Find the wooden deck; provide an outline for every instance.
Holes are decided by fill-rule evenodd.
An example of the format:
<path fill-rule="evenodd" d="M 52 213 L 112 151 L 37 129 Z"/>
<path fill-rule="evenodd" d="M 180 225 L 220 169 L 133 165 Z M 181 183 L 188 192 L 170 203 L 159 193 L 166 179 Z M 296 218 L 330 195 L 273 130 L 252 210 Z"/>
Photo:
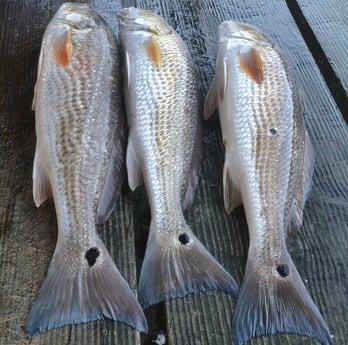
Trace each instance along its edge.
<path fill-rule="evenodd" d="M 116 14 L 122 6 L 135 5 L 141 8 L 151 9 L 162 15 L 176 30 L 188 45 L 197 68 L 200 92 L 203 100 L 213 75 L 215 62 L 217 27 L 223 20 L 234 19 L 251 23 L 263 29 L 282 49 L 307 95 L 306 124 L 316 152 L 316 160 L 313 189 L 305 208 L 304 225 L 296 237 L 289 240 L 290 252 L 307 288 L 328 324 L 336 345 L 348 344 L 348 132 L 346 122 L 348 118 L 348 12 L 345 0 L 275 0 L 271 1 L 249 0 L 178 0 L 164 1 L 154 0 L 122 1 L 101 0 L 91 2 L 94 8 L 117 30 Z M 156 305 L 147 311 L 150 330 L 147 336 L 121 324 L 106 320 L 78 326 L 69 326 L 40 335 L 30 341 L 25 338 L 24 327 L 28 313 L 46 273 L 56 242 L 57 228 L 53 202 L 37 210 L 32 199 L 32 167 L 35 145 L 34 115 L 31 106 L 41 39 L 47 24 L 62 2 L 53 0 L 30 0 L 24 1 L 0 0 L 0 345 L 48 344 L 153 345 L 159 333 L 165 334 L 167 345 L 232 345 L 231 322 L 236 300 L 221 293 L 202 293 Z M 204 134 L 204 157 L 200 182 L 193 205 L 186 214 L 190 226 L 207 248 L 236 279 L 239 284 L 242 280 L 248 245 L 247 226 L 242 207 L 236 210 L 229 217 L 223 210 L 221 178 L 224 157 L 218 120 L 207 123 Z M 123 195 L 110 219 L 98 230 L 122 274 L 135 290 L 145 246 L 150 217 L 143 187 L 131 194 L 125 185 Z M 278 335 L 251 340 L 251 345 L 313 345 L 318 343 L 312 339 L 291 335 Z"/>

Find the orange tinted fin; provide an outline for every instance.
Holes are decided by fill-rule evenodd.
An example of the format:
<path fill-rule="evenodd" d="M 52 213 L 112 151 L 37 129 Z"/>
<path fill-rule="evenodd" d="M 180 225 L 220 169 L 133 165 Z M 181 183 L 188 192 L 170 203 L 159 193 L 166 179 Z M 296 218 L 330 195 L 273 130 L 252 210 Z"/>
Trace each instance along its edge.
<path fill-rule="evenodd" d="M 239 55 L 240 65 L 243 71 L 252 79 L 256 82 L 256 83 L 261 84 L 264 78 L 263 67 L 262 60 L 260 55 L 257 50 L 257 49 L 247 47 L 249 48 L 242 49 L 239 51 Z"/>
<path fill-rule="evenodd" d="M 162 63 L 162 59 L 160 47 L 159 46 L 155 39 L 151 38 L 150 38 L 145 41 L 145 46 L 144 46 L 148 57 L 153 61 L 157 68 L 160 68 Z"/>
<path fill-rule="evenodd" d="M 68 66 L 70 62 L 72 53 L 72 41 L 70 31 L 67 29 L 62 27 L 54 37 L 52 41 L 52 50 L 56 63 L 64 67 Z"/>

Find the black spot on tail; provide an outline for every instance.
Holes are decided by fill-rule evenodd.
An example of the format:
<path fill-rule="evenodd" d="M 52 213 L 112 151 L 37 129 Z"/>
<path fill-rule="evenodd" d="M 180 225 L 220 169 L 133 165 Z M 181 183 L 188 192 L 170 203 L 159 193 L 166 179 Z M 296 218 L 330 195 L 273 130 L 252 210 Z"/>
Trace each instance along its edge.
<path fill-rule="evenodd" d="M 275 128 L 270 128 L 269 130 L 269 134 L 272 136 L 276 135 L 277 133 L 277 129 Z"/>
<path fill-rule="evenodd" d="M 98 257 L 100 253 L 98 248 L 94 247 L 92 247 L 86 252 L 85 257 L 87 261 L 89 266 L 91 267 L 95 264 Z"/>
<path fill-rule="evenodd" d="M 185 244 L 184 245 L 188 243 L 190 239 L 187 233 L 183 233 L 181 234 L 180 234 L 178 238 L 181 244 Z"/>
<path fill-rule="evenodd" d="M 285 277 L 284 278 L 288 276 L 289 274 L 289 269 L 288 265 L 284 264 L 282 264 L 277 266 L 277 271 L 281 277 Z"/>

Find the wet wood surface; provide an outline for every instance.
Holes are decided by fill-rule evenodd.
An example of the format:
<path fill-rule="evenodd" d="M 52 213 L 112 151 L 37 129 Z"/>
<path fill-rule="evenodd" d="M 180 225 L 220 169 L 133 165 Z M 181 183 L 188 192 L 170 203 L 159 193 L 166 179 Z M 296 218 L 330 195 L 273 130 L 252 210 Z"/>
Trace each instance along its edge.
<path fill-rule="evenodd" d="M 149 335 L 140 334 L 127 326 L 107 320 L 81 325 L 69 326 L 40 335 L 30 341 L 25 338 L 24 326 L 27 316 L 45 276 L 56 242 L 57 228 L 53 202 L 48 202 L 45 207 L 37 209 L 32 200 L 32 167 L 35 145 L 34 113 L 30 110 L 42 35 L 48 23 L 62 2 L 58 1 L 22 1 L 0 0 L 0 240 L 0 344 L 91 344 L 146 345 L 155 344 L 158 334 L 166 336 L 166 344 L 179 345 L 232 345 L 231 322 L 236 300 L 221 293 L 201 293 L 154 306 L 146 312 L 150 325 Z M 234 19 L 251 23 L 259 27 L 271 37 L 283 51 L 306 95 L 306 124 L 316 152 L 316 160 L 313 189 L 304 211 L 304 225 L 298 234 L 289 241 L 289 250 L 307 288 L 328 324 L 335 344 L 345 345 L 348 338 L 348 280 L 347 276 L 348 228 L 348 132 L 337 99 L 331 95 L 327 77 L 323 77 L 317 62 L 308 47 L 308 38 L 298 27 L 293 14 L 284 0 L 264 1 L 248 0 L 242 1 L 184 0 L 162 1 L 139 0 L 133 1 L 92 1 L 92 5 L 117 32 L 117 14 L 122 5 L 131 5 L 156 11 L 179 33 L 187 44 L 196 66 L 201 100 L 205 96 L 214 73 L 217 27 L 223 20 Z M 204 125 L 204 156 L 200 183 L 192 206 L 186 214 L 189 225 L 206 247 L 241 284 L 248 246 L 247 226 L 243 210 L 239 208 L 228 217 L 223 210 L 221 179 L 224 156 L 219 125 L 216 118 Z M 149 223 L 149 211 L 143 187 L 131 194 L 126 186 L 115 211 L 107 222 L 97 229 L 121 272 L 135 292 Z M 346 59 L 345 33 L 341 32 L 330 49 L 318 38 L 328 59 L 333 62 L 336 75 L 344 85 L 347 81 L 345 64 L 339 59 Z M 330 18 L 324 14 L 328 11 L 322 2 L 299 2 L 314 32 L 318 31 L 308 14 L 309 3 L 316 8 L 311 11 L 322 18 L 320 23 L 340 21 L 340 2 L 331 2 Z M 292 335 L 277 335 L 251 340 L 252 345 L 309 345 L 319 344 L 314 339 Z"/>
<path fill-rule="evenodd" d="M 348 23 L 346 19 L 348 13 L 348 9 L 344 0 L 330 1 L 320 0 L 315 2 L 304 0 L 300 0 L 296 1 L 286 0 L 293 16 L 300 29 L 303 36 L 306 37 L 306 43 L 322 73 L 323 76 L 346 122 L 348 122 L 348 71 L 346 67 L 348 64 L 348 51 L 347 44 L 343 44 L 346 40 L 344 37 L 348 31 Z"/>

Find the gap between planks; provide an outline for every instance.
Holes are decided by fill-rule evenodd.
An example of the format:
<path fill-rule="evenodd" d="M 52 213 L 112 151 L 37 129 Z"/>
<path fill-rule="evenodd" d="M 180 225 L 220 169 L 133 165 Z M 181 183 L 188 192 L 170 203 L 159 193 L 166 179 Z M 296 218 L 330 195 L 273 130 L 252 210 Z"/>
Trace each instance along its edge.
<path fill-rule="evenodd" d="M 292 0 L 285 0 L 290 11 L 298 27 L 307 46 L 320 70 L 321 73 L 346 123 L 348 124 L 348 96 L 341 81 L 335 72 L 317 38 L 297 2 Z"/>

